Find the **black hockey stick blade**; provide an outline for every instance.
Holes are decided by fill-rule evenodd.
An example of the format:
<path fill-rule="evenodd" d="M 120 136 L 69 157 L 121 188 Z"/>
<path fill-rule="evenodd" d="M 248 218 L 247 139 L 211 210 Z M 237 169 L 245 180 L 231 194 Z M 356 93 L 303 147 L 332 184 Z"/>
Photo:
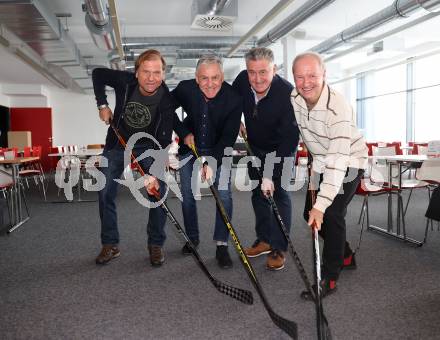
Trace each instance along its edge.
<path fill-rule="evenodd" d="M 298 339 L 298 333 L 297 324 L 294 322 L 286 319 L 275 313 L 273 310 L 269 309 L 268 312 L 271 318 L 275 325 L 276 325 L 286 333 L 293 339 Z"/>
<path fill-rule="evenodd" d="M 251 292 L 247 290 L 242 289 L 231 286 L 220 281 L 214 277 L 213 276 L 211 280 L 218 291 L 235 299 L 243 303 L 251 305 L 253 304 L 253 296 Z"/>
<path fill-rule="evenodd" d="M 239 288 L 229 285 L 220 281 L 213 276 L 209 271 L 202 259 L 196 248 L 191 241 L 170 210 L 164 201 L 160 206 L 164 210 L 166 214 L 178 231 L 184 238 L 191 251 L 191 255 L 192 255 L 201 269 L 213 284 L 216 289 L 220 292 L 233 298 L 243 303 L 251 305 L 253 304 L 253 297 L 252 292 Z M 159 194 L 157 191 L 155 195 L 156 199 Z"/>

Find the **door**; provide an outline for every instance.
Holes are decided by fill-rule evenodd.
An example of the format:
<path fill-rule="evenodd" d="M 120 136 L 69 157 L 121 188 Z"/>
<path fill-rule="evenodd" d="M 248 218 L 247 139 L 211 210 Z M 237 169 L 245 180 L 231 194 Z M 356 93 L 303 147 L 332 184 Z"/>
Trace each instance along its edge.
<path fill-rule="evenodd" d="M 12 131 L 31 131 L 32 144 L 33 146 L 42 145 L 42 157 L 41 161 L 45 172 L 51 169 L 51 162 L 50 157 L 47 156 L 51 149 L 52 145 L 52 125 L 51 108 L 10 108 L 10 118 L 11 122 L 10 129 Z"/>
<path fill-rule="evenodd" d="M 4 106 L 0 105 L 0 147 L 7 147 L 7 132 L 9 131 L 10 127 L 10 115 L 9 108 Z"/>

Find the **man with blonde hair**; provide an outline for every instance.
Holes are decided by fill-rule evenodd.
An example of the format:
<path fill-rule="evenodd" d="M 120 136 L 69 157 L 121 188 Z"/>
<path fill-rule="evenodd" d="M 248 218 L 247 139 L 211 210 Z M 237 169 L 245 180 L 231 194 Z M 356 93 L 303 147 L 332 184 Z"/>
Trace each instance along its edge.
<path fill-rule="evenodd" d="M 312 164 L 311 186 L 307 192 L 305 218 L 310 226 L 316 225 L 324 241 L 321 289 L 323 297 L 337 290 L 336 285 L 341 269 L 356 269 L 356 264 L 354 254 L 346 240 L 346 227 L 345 218 L 348 206 L 354 195 L 367 163 L 367 148 L 364 139 L 356 126 L 354 112 L 343 96 L 330 87 L 325 81 L 326 73 L 325 65 L 320 55 L 312 52 L 307 52 L 297 56 L 293 62 L 292 70 L 296 87 L 292 93 L 291 99 L 298 125 L 304 142 L 313 159 Z M 304 291 L 301 296 L 306 299 L 311 299 L 310 292 Z M 317 193 L 315 202 L 311 203 L 312 190 Z"/>
<path fill-rule="evenodd" d="M 135 64 L 135 72 L 122 71 L 103 68 L 93 69 L 92 78 L 100 119 L 108 125 L 112 122 L 126 141 L 134 134 L 138 132 L 144 132 L 153 136 L 160 144 L 163 149 L 171 142 L 175 113 L 172 107 L 173 100 L 164 81 L 166 63 L 158 50 L 148 50 L 140 54 Z M 102 249 L 96 259 L 96 263 L 101 265 L 107 263 L 120 255 L 116 205 L 117 183 L 114 179 L 119 179 L 124 169 L 124 148 L 118 141 L 113 129 L 109 127 L 107 134 L 103 155 L 108 161 L 108 166 L 100 168 L 101 172 L 105 175 L 105 186 L 99 193 L 99 211 L 101 223 L 101 237 Z M 147 246 L 152 266 L 161 266 L 164 261 L 163 245 L 166 237 L 164 230 L 166 216 L 161 208 L 152 208 L 149 212 L 147 228 L 148 239 Z M 156 177 L 148 173 L 153 160 L 147 158 L 139 162 L 147 176 L 146 181 L 147 193 L 152 194 L 154 190 L 159 190 L 163 194 L 165 190 L 165 184 Z M 136 143 L 133 149 L 133 153 L 136 157 L 149 149 L 158 148 L 153 141 L 147 138 L 141 138 Z M 105 90 L 106 85 L 113 88 L 115 92 L 116 102 L 114 111 L 109 107 Z"/>

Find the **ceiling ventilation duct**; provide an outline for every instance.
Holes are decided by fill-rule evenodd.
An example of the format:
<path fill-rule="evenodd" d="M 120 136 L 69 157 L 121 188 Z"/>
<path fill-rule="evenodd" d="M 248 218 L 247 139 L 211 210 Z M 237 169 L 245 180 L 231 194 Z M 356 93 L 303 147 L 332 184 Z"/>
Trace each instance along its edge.
<path fill-rule="evenodd" d="M 232 29 L 232 25 L 238 15 L 238 4 L 237 0 L 193 0 L 192 7 L 192 15 L 191 13 L 192 23 L 191 28 L 197 29 L 219 31 L 228 31 Z"/>
<path fill-rule="evenodd" d="M 408 17 L 416 11 L 422 9 L 431 13 L 438 12 L 440 9 L 440 0 L 395 0 L 393 4 L 341 32 L 312 48 L 312 51 L 319 53 L 330 53 L 330 51 L 349 42 L 355 38 L 360 36 L 380 26 L 388 23 L 398 18 L 404 18 Z"/>
<path fill-rule="evenodd" d="M 65 65 L 72 65 L 85 66 L 85 61 L 81 56 L 77 47 L 69 35 L 67 31 L 63 29 L 57 17 L 50 11 L 46 7 L 44 2 L 37 0 L 20 0 L 14 1 L 10 0 L 8 1 L 0 1 L 0 16 L 1 24 L 5 26 L 6 30 L 12 33 L 15 38 L 9 35 L 5 38 L 4 44 L 9 47 L 10 51 L 16 55 L 29 65 L 59 86 L 77 91 L 81 91 L 81 89 L 67 69 L 63 69 Z M 6 33 L 2 31 L 2 37 Z"/>
<path fill-rule="evenodd" d="M 275 42 L 279 39 L 283 37 L 308 18 L 313 15 L 326 6 L 335 1 L 333 0 L 309 0 L 288 17 L 257 41 L 258 46 L 266 47 Z"/>
<path fill-rule="evenodd" d="M 86 25 L 90 32 L 92 38 L 97 47 L 103 50 L 107 51 L 111 51 L 115 49 L 116 45 L 115 39 L 113 33 L 113 29 L 110 18 L 107 13 L 107 6 L 100 0 L 85 0 L 85 12 L 86 10 L 85 21 Z"/>
<path fill-rule="evenodd" d="M 105 51 L 110 51 L 108 56 L 111 69 L 124 70 L 125 68 L 125 62 L 117 52 L 117 44 L 114 30 L 110 16 L 108 14 L 108 6 L 101 0 L 86 0 L 83 9 L 86 11 L 85 20 L 86 25 L 96 46 Z"/>

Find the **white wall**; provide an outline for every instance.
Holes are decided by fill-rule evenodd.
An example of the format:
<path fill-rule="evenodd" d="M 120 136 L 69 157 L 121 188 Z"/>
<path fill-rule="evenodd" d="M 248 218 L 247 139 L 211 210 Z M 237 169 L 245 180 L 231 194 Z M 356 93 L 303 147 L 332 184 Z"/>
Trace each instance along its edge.
<path fill-rule="evenodd" d="M 56 146 L 61 145 L 73 145 L 104 144 L 108 127 L 99 118 L 94 94 L 80 94 L 50 86 L 38 85 L 14 84 L 0 84 L 0 104 L 9 107 L 52 107 L 52 122 L 53 140 L 52 145 Z M 111 91 L 108 95 L 108 100 L 111 107 L 114 108 L 114 95 Z"/>
<path fill-rule="evenodd" d="M 48 102 L 46 97 L 40 96 L 25 96 L 27 95 L 19 96 L 15 96 L 15 95 L 9 97 L 9 107 L 18 107 L 22 108 L 27 107 L 48 107 Z"/>
<path fill-rule="evenodd" d="M 6 107 L 8 107 L 10 106 L 10 102 L 9 97 L 3 94 L 2 89 L 2 84 L 0 84 L 0 105 L 2 105 Z"/>
<path fill-rule="evenodd" d="M 53 145 L 78 145 L 97 144 L 104 143 L 106 134 L 108 127 L 99 118 L 94 95 L 74 93 L 66 90 L 62 90 L 55 88 L 47 88 L 49 105 L 52 109 L 53 133 Z M 114 108 L 114 97 L 112 93 L 108 95 L 108 100 L 111 107 Z"/>

